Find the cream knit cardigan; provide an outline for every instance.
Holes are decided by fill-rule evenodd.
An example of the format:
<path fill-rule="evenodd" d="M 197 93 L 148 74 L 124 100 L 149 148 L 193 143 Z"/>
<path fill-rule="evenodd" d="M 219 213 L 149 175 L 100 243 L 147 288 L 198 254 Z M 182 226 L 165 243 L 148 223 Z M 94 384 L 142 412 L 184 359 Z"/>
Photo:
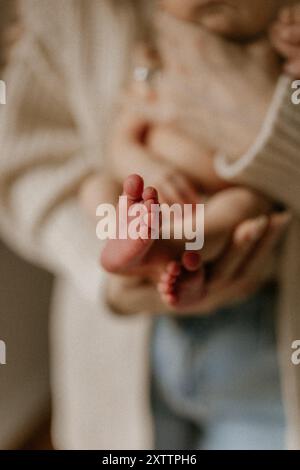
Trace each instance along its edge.
<path fill-rule="evenodd" d="M 5 239 L 20 253 L 56 273 L 57 279 L 51 319 L 52 379 L 54 409 L 53 432 L 56 447 L 71 449 L 136 449 L 152 447 L 152 434 L 148 394 L 149 387 L 148 342 L 151 327 L 150 320 L 143 314 L 130 318 L 119 318 L 110 313 L 104 301 L 105 275 L 98 267 L 99 245 L 94 230 L 78 207 L 76 193 L 83 179 L 90 173 L 102 168 L 105 139 L 113 118 L 113 106 L 127 73 L 131 47 L 137 28 L 137 0 L 25 0 L 26 34 L 6 75 L 8 91 L 7 104 L 1 111 L 0 126 L 0 226 Z M 300 109 L 290 103 L 290 83 L 283 77 L 279 82 L 271 109 L 261 134 L 253 149 L 236 164 L 231 165 L 224 159 L 216 161 L 218 170 L 226 177 L 235 179 L 260 190 L 288 206 L 295 216 L 287 241 L 281 274 L 280 326 L 281 330 L 280 352 L 288 420 L 288 440 L 290 448 L 300 448 L 300 368 L 291 364 L 291 342 L 300 338 L 300 317 L 298 313 L 300 269 L 300 137 L 298 131 L 300 120 Z"/>

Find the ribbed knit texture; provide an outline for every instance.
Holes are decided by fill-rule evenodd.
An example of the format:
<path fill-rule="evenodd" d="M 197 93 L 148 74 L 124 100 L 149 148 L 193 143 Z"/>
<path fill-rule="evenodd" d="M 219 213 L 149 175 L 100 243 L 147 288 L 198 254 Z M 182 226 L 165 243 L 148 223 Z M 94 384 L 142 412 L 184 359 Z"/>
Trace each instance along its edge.
<path fill-rule="evenodd" d="M 283 76 L 279 81 L 273 100 L 259 136 L 254 144 L 244 156 L 234 162 L 223 156 L 216 161 L 216 167 L 222 176 L 256 188 L 280 202 L 284 203 L 300 216 L 300 105 L 293 104 L 291 99 L 293 91 L 290 78 Z"/>
<path fill-rule="evenodd" d="M 216 161 L 216 169 L 222 177 L 237 183 L 246 185 L 260 191 L 283 205 L 293 213 L 293 220 L 285 242 L 282 259 L 279 265 L 278 270 L 280 277 L 279 334 L 279 345 L 280 359 L 283 381 L 283 389 L 288 421 L 287 444 L 290 449 L 300 449 L 300 366 L 293 365 L 291 361 L 291 346 L 294 341 L 300 339 L 300 105 L 293 104 L 291 97 L 294 90 L 288 77 L 282 76 L 278 83 L 274 96 L 260 134 L 250 150 L 238 160 L 232 161 L 226 156 L 218 157 Z"/>

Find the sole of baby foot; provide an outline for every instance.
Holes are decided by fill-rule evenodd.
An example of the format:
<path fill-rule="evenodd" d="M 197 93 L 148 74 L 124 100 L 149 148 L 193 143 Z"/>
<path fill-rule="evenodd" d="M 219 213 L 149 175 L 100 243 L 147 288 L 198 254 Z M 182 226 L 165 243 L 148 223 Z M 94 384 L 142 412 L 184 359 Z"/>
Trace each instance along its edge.
<path fill-rule="evenodd" d="M 127 199 L 127 213 L 126 220 L 123 222 L 127 229 L 134 218 L 139 226 L 139 236 L 132 236 L 127 230 L 127 237 L 117 238 L 108 240 L 102 251 L 100 261 L 103 268 L 107 271 L 111 273 L 121 274 L 142 264 L 145 257 L 155 242 L 155 237 L 152 232 L 154 221 L 156 214 L 154 214 L 153 207 L 157 207 L 158 203 L 158 197 L 157 192 L 154 188 L 149 187 L 144 190 L 144 180 L 138 175 L 131 175 L 125 181 L 123 187 L 123 194 Z M 117 210 L 117 222 L 119 219 L 120 203 Z M 118 235 L 120 232 L 120 227 L 118 227 Z M 140 214 L 137 217 L 136 213 Z"/>
<path fill-rule="evenodd" d="M 201 258 L 198 253 L 189 252 L 185 252 L 182 257 L 181 263 L 172 261 L 174 262 L 168 264 L 165 272 L 162 276 L 158 287 L 162 300 L 166 303 L 168 307 L 181 312 L 188 312 L 202 300 L 205 293 L 205 281 L 203 268 Z"/>

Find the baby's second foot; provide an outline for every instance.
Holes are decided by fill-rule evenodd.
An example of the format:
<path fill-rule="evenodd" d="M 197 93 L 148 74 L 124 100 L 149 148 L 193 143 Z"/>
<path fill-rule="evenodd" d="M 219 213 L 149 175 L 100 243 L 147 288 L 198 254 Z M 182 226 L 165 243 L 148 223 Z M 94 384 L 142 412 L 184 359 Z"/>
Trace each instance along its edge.
<path fill-rule="evenodd" d="M 127 197 L 127 206 L 128 210 L 126 218 L 123 222 L 126 226 L 126 237 L 122 238 L 117 236 L 117 238 L 108 240 L 101 254 L 101 263 L 104 269 L 110 273 L 121 274 L 131 270 L 142 264 L 144 259 L 155 241 L 155 237 L 151 232 L 154 227 L 154 222 L 155 214 L 153 210 L 154 205 L 158 205 L 158 200 L 157 191 L 153 188 L 149 187 L 144 190 L 144 181 L 139 175 L 131 175 L 125 180 L 123 196 Z M 135 237 L 131 237 L 128 233 L 128 228 L 133 218 L 135 218 L 130 215 L 135 213 L 134 209 L 144 208 L 144 214 L 139 214 L 139 221 L 140 227 L 139 232 L 141 236 Z M 120 203 L 118 209 L 118 219 L 119 221 Z M 120 232 L 120 226 L 117 231 Z"/>
<path fill-rule="evenodd" d="M 284 68 L 285 72 L 296 78 L 300 78 L 300 3 L 292 6 L 284 8 L 280 13 L 278 19 L 271 29 L 271 41 L 277 50 L 286 60 Z"/>
<path fill-rule="evenodd" d="M 181 263 L 173 261 L 168 264 L 164 273 L 161 277 L 158 289 L 164 302 L 171 308 L 187 312 L 198 303 L 202 300 L 205 292 L 204 281 L 204 273 L 201 259 L 198 254 L 191 252 L 184 252 Z"/>

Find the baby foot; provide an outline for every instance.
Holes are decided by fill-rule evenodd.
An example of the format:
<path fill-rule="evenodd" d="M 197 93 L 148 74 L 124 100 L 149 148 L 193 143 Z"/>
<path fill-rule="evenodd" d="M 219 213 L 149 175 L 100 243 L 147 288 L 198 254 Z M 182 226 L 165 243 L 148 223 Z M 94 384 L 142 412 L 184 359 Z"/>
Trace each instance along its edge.
<path fill-rule="evenodd" d="M 273 45 L 282 56 L 287 59 L 287 61 L 284 67 L 285 72 L 296 78 L 300 78 L 300 3 L 292 6 L 284 8 L 280 13 L 278 19 L 271 29 L 271 41 Z"/>
<path fill-rule="evenodd" d="M 168 264 L 165 271 L 161 277 L 158 289 L 164 302 L 170 307 L 183 311 L 187 311 L 201 301 L 204 295 L 204 274 L 201 259 L 198 254 L 191 252 L 184 252 L 181 263 L 173 261 Z"/>
<path fill-rule="evenodd" d="M 127 218 L 123 222 L 128 228 L 132 219 L 138 220 L 140 225 L 139 236 L 135 239 L 127 235 L 126 239 L 121 238 L 111 239 L 107 242 L 101 253 L 101 263 L 104 269 L 109 272 L 121 274 L 131 270 L 142 264 L 145 257 L 152 246 L 155 240 L 153 236 L 151 238 L 151 231 L 154 227 L 154 218 L 153 205 L 158 203 L 157 191 L 153 188 L 149 187 L 144 190 L 144 181 L 139 175 L 131 175 L 125 180 L 123 188 L 123 194 L 127 199 Z M 129 214 L 133 214 L 135 209 L 143 208 L 144 213 L 141 212 L 133 217 Z M 119 221 L 119 215 L 120 205 L 119 203 L 117 215 Z M 118 227 L 118 231 L 117 238 L 120 231 L 120 227 Z M 146 216 L 148 221 L 144 220 Z"/>

